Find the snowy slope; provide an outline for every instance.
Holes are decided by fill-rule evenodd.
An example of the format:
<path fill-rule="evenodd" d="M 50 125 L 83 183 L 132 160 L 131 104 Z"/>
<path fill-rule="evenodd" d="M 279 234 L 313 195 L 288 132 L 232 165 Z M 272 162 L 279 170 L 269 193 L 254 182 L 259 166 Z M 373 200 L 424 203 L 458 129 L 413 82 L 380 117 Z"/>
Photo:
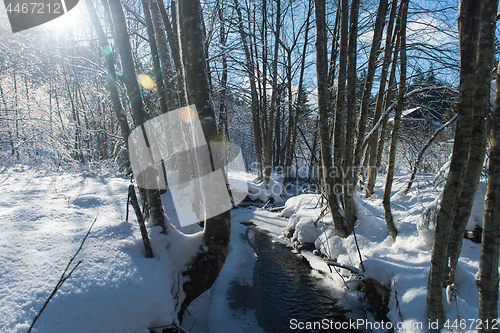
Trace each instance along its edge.
<path fill-rule="evenodd" d="M 125 211 L 128 180 L 109 175 L 88 177 L 83 174 L 51 173 L 37 173 L 27 168 L 7 170 L 0 175 L 0 330 L 6 333 L 17 332 L 26 332 L 31 322 L 46 300 L 97 214 L 97 221 L 81 252 L 74 261 L 84 260 L 48 305 L 34 327 L 33 332 L 148 332 L 147 327 L 172 323 L 176 301 L 171 295 L 178 282 L 172 278 L 176 269 L 164 248 L 171 240 L 158 234 L 159 230 L 152 229 L 150 233 L 156 257 L 146 260 L 135 216 L 131 215 L 129 222 L 125 222 Z"/>

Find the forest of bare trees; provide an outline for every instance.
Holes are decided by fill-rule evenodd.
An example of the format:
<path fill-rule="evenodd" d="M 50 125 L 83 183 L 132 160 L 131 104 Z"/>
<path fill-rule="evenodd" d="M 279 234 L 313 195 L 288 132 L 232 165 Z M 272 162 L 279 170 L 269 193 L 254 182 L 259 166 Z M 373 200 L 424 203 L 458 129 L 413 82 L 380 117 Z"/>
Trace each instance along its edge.
<path fill-rule="evenodd" d="M 487 181 L 479 272 L 476 279 L 479 297 L 479 320 L 498 319 L 498 272 L 500 213 L 500 159 L 499 150 L 500 84 L 496 89 L 494 104 L 490 104 L 491 83 L 498 74 L 498 36 L 496 28 L 498 0 L 423 1 L 397 0 L 297 0 L 210 0 L 141 0 L 86 0 L 79 5 L 81 28 L 53 33 L 42 27 L 12 35 L 4 24 L 0 49 L 0 163 L 4 167 L 21 162 L 53 170 L 81 168 L 91 173 L 107 169 L 127 175 L 131 173 L 128 142 L 130 132 L 154 117 L 194 104 L 207 142 L 232 142 L 241 147 L 245 165 L 266 188 L 273 185 L 272 173 L 279 173 L 285 186 L 301 181 L 316 185 L 332 218 L 337 237 L 348 238 L 358 222 L 355 197 L 383 193 L 383 206 L 387 230 L 395 241 L 399 234 L 391 209 L 394 174 L 412 174 L 407 192 L 417 172 L 436 174 L 447 161 L 450 165 L 439 208 L 430 219 L 436 225 L 427 290 L 427 308 L 429 320 L 443 320 L 443 289 L 452 284 L 479 181 Z M 180 321 L 189 303 L 212 286 L 228 254 L 231 225 L 230 211 L 203 221 L 205 250 L 201 249 L 183 273 L 190 278 L 183 285 L 186 296 L 178 310 Z M 165 221 L 160 188 L 138 188 L 144 215 L 169 234 L 170 224 Z M 171 165 L 179 170 L 193 163 L 181 155 Z M 212 171 L 223 156 L 211 149 Z M 162 181 L 161 170 L 154 170 L 151 182 Z M 408 111 L 421 113 L 413 121 Z M 383 187 L 375 187 L 377 179 L 383 179 Z"/>

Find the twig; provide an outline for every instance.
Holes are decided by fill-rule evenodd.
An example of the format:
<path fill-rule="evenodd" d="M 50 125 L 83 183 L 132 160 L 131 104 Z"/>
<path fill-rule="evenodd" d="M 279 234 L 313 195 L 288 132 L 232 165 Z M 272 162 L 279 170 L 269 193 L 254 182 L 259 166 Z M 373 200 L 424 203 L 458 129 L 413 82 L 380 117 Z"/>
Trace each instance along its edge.
<path fill-rule="evenodd" d="M 145 225 L 144 217 L 140 209 L 137 198 L 134 186 L 133 184 L 129 184 L 129 193 L 130 201 L 135 211 L 139 225 L 143 241 L 145 248 L 147 258 L 154 258 L 153 252 Z"/>
<path fill-rule="evenodd" d="M 339 263 L 335 261 L 327 261 L 327 264 L 330 269 L 330 273 L 331 271 L 330 265 L 331 266 L 333 266 L 343 268 L 349 270 L 359 276 L 363 276 L 363 273 L 361 272 L 356 268 L 352 266 L 344 264 Z"/>
<path fill-rule="evenodd" d="M 190 327 L 189 331 L 193 330 L 192 329 L 196 323 L 197 322 L 197 318 L 195 318 L 195 321 L 194 321 L 192 326 Z"/>
<path fill-rule="evenodd" d="M 190 333 L 181 327 L 172 323 L 172 324 L 160 326 L 153 327 L 149 327 L 148 330 L 152 331 L 151 332 L 156 329 L 162 329 L 162 332 L 171 332 L 186 333 Z"/>
<path fill-rule="evenodd" d="M 455 114 L 449 121 L 436 130 L 434 134 L 432 136 L 427 142 L 420 150 L 418 154 L 418 156 L 414 165 L 410 179 L 405 190 L 405 194 L 407 194 L 411 188 L 416 175 L 417 170 L 423 155 L 427 149 L 438 135 L 441 132 L 448 126 L 452 123 L 457 119 L 458 114 Z"/>
<path fill-rule="evenodd" d="M 346 282 L 344 278 L 337 269 L 337 266 L 334 266 L 334 269 L 341 279 L 343 280 L 344 284 L 347 288 L 348 289 L 350 289 Z M 332 272 L 332 270 L 330 265 L 327 265 L 330 271 L 331 274 Z"/>
<path fill-rule="evenodd" d="M 362 269 L 363 273 L 365 271 L 363 263 L 362 256 L 360 252 L 360 249 L 357 241 L 357 237 L 355 231 L 354 225 L 338 212 L 336 211 L 335 213 L 339 216 L 345 221 L 351 225 L 353 234 L 355 241 L 355 243 L 360 261 L 360 265 Z"/>
<path fill-rule="evenodd" d="M 128 222 L 129 216 L 129 210 L 130 196 L 130 192 L 129 190 L 127 198 L 126 211 L 126 222 Z"/>
<path fill-rule="evenodd" d="M 396 306 L 397 310 L 398 308 L 399 315 L 401 319 L 401 322 L 403 322 L 403 320 L 401 312 L 401 308 L 400 308 L 398 299 L 397 294 L 396 283 L 394 273 L 393 274 L 393 280 L 395 296 Z"/>
<path fill-rule="evenodd" d="M 79 260 L 79 262 L 71 269 L 67 275 L 68 270 L 74 260 L 81 250 L 93 227 L 97 220 L 98 214 L 97 214 L 94 220 L 86 234 L 83 239 L 77 251 L 70 260 L 57 283 L 52 292 L 44 304 L 39 312 L 33 320 L 27 333 L 30 333 L 35 323 L 42 313 L 52 298 L 56 293 L 60 289 L 64 283 L 72 274 L 76 269 L 83 261 L 83 259 Z"/>
<path fill-rule="evenodd" d="M 263 209 L 265 209 L 267 206 L 271 201 L 271 199 L 269 199 L 262 208 Z"/>

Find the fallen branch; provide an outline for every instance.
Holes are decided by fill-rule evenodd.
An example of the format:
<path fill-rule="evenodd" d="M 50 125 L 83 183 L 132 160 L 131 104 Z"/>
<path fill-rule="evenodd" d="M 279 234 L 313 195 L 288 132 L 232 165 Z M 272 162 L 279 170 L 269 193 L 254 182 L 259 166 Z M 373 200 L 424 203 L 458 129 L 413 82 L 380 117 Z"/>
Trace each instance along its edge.
<path fill-rule="evenodd" d="M 130 202 L 132 205 L 136 214 L 145 248 L 147 258 L 154 258 L 153 252 L 145 225 L 144 217 L 140 209 L 134 186 L 133 184 L 129 184 L 129 194 Z"/>
<path fill-rule="evenodd" d="M 327 264 L 329 268 L 331 273 L 332 273 L 331 266 L 343 268 L 349 270 L 355 274 L 359 276 L 363 276 L 363 272 L 362 272 L 358 269 L 352 266 L 344 264 L 339 263 L 335 261 L 327 261 Z"/>
<path fill-rule="evenodd" d="M 148 328 L 150 332 L 156 332 L 157 329 L 161 329 L 161 332 L 164 333 L 190 333 L 181 327 L 177 325 L 173 324 L 170 324 L 168 325 L 153 327 Z"/>
<path fill-rule="evenodd" d="M 62 274 L 59 280 L 48 298 L 39 312 L 33 320 L 27 333 L 30 333 L 35 323 L 42 313 L 52 298 L 56 293 L 60 289 L 64 283 L 72 274 L 76 269 L 83 261 L 83 259 L 79 260 L 79 262 L 71 269 L 67 275 L 68 270 L 74 260 L 81 250 L 95 223 L 96 223 L 98 215 L 95 218 L 88 231 L 84 237 L 78 249 L 69 262 Z"/>

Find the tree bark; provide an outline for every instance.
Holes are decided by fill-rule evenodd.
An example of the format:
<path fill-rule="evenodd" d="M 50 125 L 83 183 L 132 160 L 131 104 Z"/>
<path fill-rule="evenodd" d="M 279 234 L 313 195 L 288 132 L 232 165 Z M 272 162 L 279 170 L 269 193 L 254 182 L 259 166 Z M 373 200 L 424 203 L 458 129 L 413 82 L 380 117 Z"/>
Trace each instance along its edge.
<path fill-rule="evenodd" d="M 178 17 L 182 62 L 184 68 L 187 98 L 190 104 L 195 104 L 207 143 L 217 141 L 219 134 L 215 120 L 215 114 L 209 86 L 203 38 L 204 34 L 202 28 L 203 19 L 200 0 L 180 0 L 178 4 Z M 229 211 L 206 220 L 204 224 L 203 237 L 204 243 L 208 249 L 206 251 L 201 248 L 188 269 L 183 274 L 191 279 L 183 284 L 186 297 L 182 303 L 178 316 L 181 321 L 185 310 L 194 299 L 210 288 L 217 277 L 225 261 L 229 248 L 231 221 L 231 216 Z M 215 171 L 216 161 L 222 161 L 222 156 L 212 149 L 209 154 L 213 162 L 212 170 Z M 225 184 L 213 184 L 213 186 L 224 186 L 225 190 Z"/>
<path fill-rule="evenodd" d="M 360 165 L 363 148 L 363 144 L 365 133 L 367 120 L 368 110 L 372 87 L 376 69 L 376 63 L 378 56 L 382 34 L 384 28 L 388 2 L 387 0 L 380 0 L 376 19 L 374 29 L 372 43 L 367 67 L 367 74 L 363 92 L 357 127 L 356 144 L 354 155 L 354 162 L 353 166 L 357 167 Z"/>
<path fill-rule="evenodd" d="M 332 171 L 332 161 L 331 154 L 330 133 L 328 124 L 327 87 L 327 71 L 328 69 L 326 39 L 325 6 L 325 0 L 315 0 L 316 36 L 316 67 L 318 87 L 318 104 L 320 141 L 322 168 L 322 173 L 324 180 L 324 192 L 334 221 L 334 225 L 338 235 L 345 239 L 351 232 L 350 227 L 345 225 L 338 211 L 338 205 L 335 190 L 335 184 L 333 175 L 331 175 Z"/>
<path fill-rule="evenodd" d="M 251 56 L 251 46 L 249 46 L 249 41 L 247 41 L 248 34 L 245 31 L 243 25 L 243 19 L 238 0 L 234 0 L 235 8 L 238 18 L 238 28 L 243 45 L 246 61 L 247 74 L 248 74 L 250 86 L 251 97 L 252 122 L 254 133 L 254 143 L 257 166 L 257 177 L 258 181 L 262 181 L 262 148 L 260 118 L 258 104 L 259 105 L 257 87 L 256 89 L 254 61 Z"/>
<path fill-rule="evenodd" d="M 164 113 L 168 111 L 164 83 L 160 61 L 155 33 L 151 16 L 151 12 L 149 6 L 148 0 L 142 0 L 142 2 L 147 31 L 153 65 L 155 84 L 156 82 L 157 89 L 160 93 L 160 112 Z"/>
<path fill-rule="evenodd" d="M 333 164 L 336 172 L 334 182 L 335 185 L 339 184 L 340 187 L 343 182 L 341 168 L 342 170 L 345 151 L 345 100 L 346 88 L 347 66 L 347 57 L 349 18 L 349 11 L 348 13 L 349 4 L 348 0 L 340 0 L 340 9 L 341 13 L 340 26 L 339 55 L 339 64 L 337 84 L 337 90 L 335 106 L 335 117 L 333 151 Z"/>
<path fill-rule="evenodd" d="M 479 294 L 479 311 L 478 318 L 483 322 L 488 321 L 490 323 L 498 319 L 498 302 L 499 276 L 498 272 L 500 248 L 499 247 L 500 225 L 500 79 L 500 63 L 497 67 L 497 82 L 495 98 L 495 104 L 491 120 L 492 127 L 490 137 L 490 148 L 488 178 L 484 207 L 482 240 L 479 266 L 479 270 L 476 282 Z M 478 331 L 485 332 L 494 332 L 491 326 L 487 328 L 484 326 Z"/>
<path fill-rule="evenodd" d="M 185 88 L 183 83 L 183 79 L 184 75 L 182 71 L 182 67 L 180 57 L 179 43 L 178 39 L 176 17 L 176 6 L 173 0 L 171 5 L 172 11 L 172 25 L 168 16 L 163 0 L 157 1 L 160 12 L 166 32 L 175 67 L 176 77 L 176 84 L 177 96 L 178 102 L 180 106 L 187 106 L 187 102 L 185 99 Z"/>
<path fill-rule="evenodd" d="M 470 148 L 467 170 L 465 176 L 461 194 L 458 198 L 457 209 L 453 220 L 453 224 L 449 241 L 447 255 L 451 259 L 451 268 L 456 269 L 463 242 L 463 237 L 471 212 L 472 207 L 483 167 L 486 148 L 486 139 L 487 135 L 486 126 L 486 120 L 490 107 L 489 101 L 490 97 L 491 82 L 491 70 L 493 66 L 494 56 L 494 38 L 496 19 L 496 13 L 498 6 L 498 0 L 484 0 L 481 10 L 481 17 L 479 23 L 479 29 L 478 46 L 476 62 L 474 112 L 472 126 L 471 149 Z"/>
<path fill-rule="evenodd" d="M 397 102 L 395 111 L 394 122 L 391 137 L 391 141 L 385 186 L 383 200 L 386 223 L 389 231 L 394 240 L 397 238 L 397 230 L 394 225 L 390 202 L 393 179 L 395 165 L 395 161 L 400 122 L 403 105 L 403 99 L 405 94 L 406 84 L 406 22 L 409 0 L 402 0 L 400 13 L 401 17 L 401 28 L 399 33 L 400 45 L 399 54 L 400 52 L 400 78 L 398 90 Z"/>
<path fill-rule="evenodd" d="M 304 74 L 305 70 L 306 54 L 308 43 L 310 24 L 310 18 L 312 14 L 312 1 L 310 0 L 308 10 L 306 21 L 304 37 L 304 42 L 302 52 L 301 64 L 299 78 L 298 91 L 294 115 L 293 119 L 291 118 L 292 114 L 290 112 L 289 119 L 289 127 L 291 134 L 291 142 L 288 146 L 285 159 L 285 181 L 288 181 L 290 177 L 290 170 L 292 165 L 292 161 L 295 149 L 296 140 L 297 134 L 297 128 L 300 112 L 300 102 L 302 99 Z M 291 78 L 289 81 L 290 86 L 289 90 L 291 93 Z M 291 67 L 289 76 L 291 76 Z"/>
<path fill-rule="evenodd" d="M 356 134 L 356 111 L 357 103 L 356 99 L 357 73 L 356 74 L 357 65 L 356 61 L 357 57 L 357 40 L 359 8 L 360 0 L 352 0 L 349 21 L 349 35 L 348 56 L 346 110 L 347 114 L 346 123 L 346 134 L 345 157 L 343 167 L 343 172 L 346 176 L 344 182 L 344 192 L 345 212 L 346 218 L 352 226 L 356 219 L 355 213 L 354 200 L 353 196 L 356 189 L 357 177 L 357 166 L 354 160 L 354 149 Z"/>
<path fill-rule="evenodd" d="M 131 106 L 132 114 L 136 128 L 142 125 L 149 117 L 145 109 L 136 76 L 126 23 L 122 8 L 119 0 L 109 0 L 108 4 L 116 34 L 116 42 L 119 48 L 123 71 L 123 78 Z M 143 201 L 143 206 L 147 202 L 148 211 L 154 225 L 160 225 L 165 231 L 165 217 L 159 191 L 158 189 L 148 189 L 145 191 L 140 189 L 141 200 Z M 146 172 L 149 177 L 153 176 Z"/>
<path fill-rule="evenodd" d="M 149 5 L 152 21 L 152 25 L 156 34 L 156 41 L 159 53 L 159 57 L 161 69 L 161 75 L 163 83 L 163 90 L 160 90 L 161 98 L 165 98 L 167 110 L 162 110 L 162 113 L 174 110 L 180 106 L 174 93 L 176 86 L 173 84 L 174 80 L 174 74 L 172 70 L 172 64 L 165 34 L 163 27 L 161 15 L 158 6 L 158 2 L 155 0 L 149 0 Z"/>
<path fill-rule="evenodd" d="M 400 40 L 399 35 L 399 29 L 400 31 L 399 23 L 397 23 L 398 27 L 396 30 L 397 34 L 395 46 L 395 52 L 391 67 L 391 71 L 389 75 L 388 86 L 384 104 L 384 110 L 388 111 L 387 110 L 390 105 L 391 105 L 393 97 L 393 91 L 395 84 L 395 78 L 398 56 Z M 376 163 L 376 170 L 380 169 L 385 140 L 387 124 L 388 117 L 387 116 L 383 118 L 381 123 L 377 146 Z"/>
<path fill-rule="evenodd" d="M 220 99 L 219 114 L 219 131 L 224 133 L 226 141 L 229 141 L 228 119 L 227 114 L 226 100 L 227 82 L 228 76 L 227 53 L 226 43 L 227 41 L 227 36 L 225 26 L 224 9 L 222 4 L 218 2 L 217 5 L 219 6 L 218 10 L 218 14 L 220 23 L 220 44 L 222 55 L 222 76 L 220 85 L 221 85 Z"/>
<path fill-rule="evenodd" d="M 453 151 L 448 178 L 444 189 L 443 196 L 437 218 L 435 234 L 432 251 L 427 291 L 427 308 L 429 319 L 434 321 L 443 319 L 442 291 L 447 267 L 447 248 L 453 220 L 458 204 L 458 198 L 461 194 L 468 160 L 471 137 L 471 127 L 474 109 L 475 79 L 475 69 L 477 49 L 477 24 L 480 4 L 473 0 L 461 0 L 459 6 L 458 20 L 459 34 L 459 47 L 461 63 L 460 68 L 460 92 L 458 106 L 458 114 Z"/>
<path fill-rule="evenodd" d="M 388 71 L 392 56 L 392 51 L 394 43 L 393 36 L 394 35 L 393 31 L 397 5 L 398 1 L 396 0 L 392 0 L 387 29 L 386 34 L 386 39 L 384 52 L 384 56 L 380 78 L 379 86 L 374 113 L 373 125 L 374 127 L 380 117 L 383 103 Z M 374 191 L 375 183 L 378 172 L 377 165 L 377 159 L 378 129 L 377 129 L 369 142 L 367 150 L 369 151 L 368 172 L 368 178 L 365 191 L 366 197 L 370 197 Z"/>
<path fill-rule="evenodd" d="M 264 187 L 267 188 L 269 183 L 270 178 L 273 165 L 272 157 L 273 155 L 273 138 L 274 118 L 277 111 L 277 103 L 278 93 L 277 80 L 278 76 L 277 69 L 279 53 L 279 43 L 281 23 L 281 1 L 277 0 L 276 5 L 276 16 L 275 39 L 273 59 L 272 70 L 272 78 L 271 89 L 272 89 L 270 110 L 266 113 L 267 123 L 265 127 L 266 129 L 264 136 Z M 264 72 L 263 80 L 266 81 L 266 73 Z M 267 7 L 264 5 L 264 11 L 267 11 Z M 264 89 L 264 96 L 266 93 L 266 89 Z M 267 30 L 263 29 L 264 33 Z"/>

